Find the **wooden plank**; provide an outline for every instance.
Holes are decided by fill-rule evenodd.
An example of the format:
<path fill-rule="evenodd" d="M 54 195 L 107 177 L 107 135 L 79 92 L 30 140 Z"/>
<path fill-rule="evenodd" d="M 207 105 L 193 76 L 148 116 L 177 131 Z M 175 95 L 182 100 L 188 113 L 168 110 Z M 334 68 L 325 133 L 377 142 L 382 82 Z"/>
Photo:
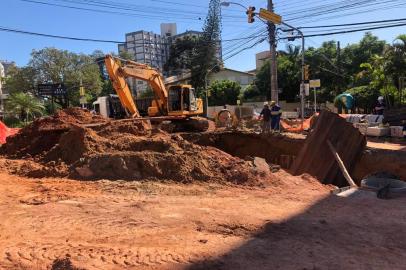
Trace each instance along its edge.
<path fill-rule="evenodd" d="M 351 177 L 346 168 L 338 153 L 337 152 L 334 147 L 328 139 L 327 142 L 327 143 L 330 149 L 338 164 L 345 178 L 351 187 L 352 186 L 357 186 Z"/>

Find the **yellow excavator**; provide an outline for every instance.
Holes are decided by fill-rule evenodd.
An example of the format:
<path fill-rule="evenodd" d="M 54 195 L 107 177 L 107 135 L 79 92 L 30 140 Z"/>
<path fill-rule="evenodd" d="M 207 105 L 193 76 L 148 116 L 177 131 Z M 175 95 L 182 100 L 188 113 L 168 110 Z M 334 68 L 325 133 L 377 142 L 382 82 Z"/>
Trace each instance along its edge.
<path fill-rule="evenodd" d="M 208 129 L 209 123 L 207 119 L 198 116 L 203 114 L 203 100 L 195 97 L 195 89 L 190 85 L 177 85 L 166 88 L 161 74 L 155 69 L 146 64 L 121 59 L 110 55 L 105 55 L 105 65 L 113 86 L 119 98 L 121 104 L 131 118 L 136 119 L 142 118 L 132 95 L 128 84 L 125 78 L 133 78 L 146 81 L 153 91 L 154 97 L 147 110 L 147 118 L 153 123 L 157 123 L 166 121 L 170 121 L 176 126 L 176 130 L 193 131 L 204 131 Z"/>

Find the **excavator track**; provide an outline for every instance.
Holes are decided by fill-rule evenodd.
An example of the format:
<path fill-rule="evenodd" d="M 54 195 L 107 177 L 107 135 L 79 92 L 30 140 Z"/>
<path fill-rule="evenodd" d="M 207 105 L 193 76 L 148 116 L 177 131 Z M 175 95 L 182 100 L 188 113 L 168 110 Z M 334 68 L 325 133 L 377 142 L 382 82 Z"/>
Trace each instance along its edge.
<path fill-rule="evenodd" d="M 177 132 L 204 132 L 208 130 L 209 128 L 209 120 L 205 118 L 201 117 L 192 117 L 181 120 L 175 120 L 171 122 L 174 124 L 174 131 Z"/>

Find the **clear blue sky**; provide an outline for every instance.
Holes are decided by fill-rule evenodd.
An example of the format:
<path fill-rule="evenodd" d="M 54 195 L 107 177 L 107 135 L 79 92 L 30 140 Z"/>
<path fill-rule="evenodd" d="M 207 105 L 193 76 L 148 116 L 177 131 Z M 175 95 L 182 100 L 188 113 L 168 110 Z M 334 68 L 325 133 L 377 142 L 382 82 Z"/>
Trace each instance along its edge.
<path fill-rule="evenodd" d="M 82 0 L 33 0 L 39 2 L 78 7 L 88 9 L 107 10 L 116 14 L 59 7 L 17 0 L 1 0 L 0 27 L 4 27 L 42 33 L 89 38 L 122 41 L 125 33 L 140 30 L 145 30 L 160 33 L 160 22 L 177 22 L 179 32 L 186 30 L 201 30 L 205 16 L 207 12 L 208 0 L 189 1 L 185 0 L 140 0 L 95 1 L 110 4 L 129 4 L 123 9 L 117 9 L 76 4 L 71 2 L 93 2 Z M 275 0 L 276 12 L 282 15 L 285 20 L 296 26 L 304 26 L 349 23 L 364 21 L 394 19 L 406 17 L 406 1 L 402 0 L 394 1 L 381 0 L 367 7 L 357 7 L 347 10 L 338 10 L 333 13 L 324 15 L 314 14 L 323 9 L 322 5 L 328 5 L 333 8 L 340 2 L 354 3 L 363 1 L 321 0 L 304 1 L 296 0 Z M 89 53 L 97 49 L 107 52 L 117 51 L 117 46 L 112 44 L 72 41 L 31 36 L 5 32 L 0 32 L 0 59 L 14 61 L 19 65 L 27 64 L 32 50 L 47 47 L 54 47 L 78 52 Z M 260 30 L 264 25 L 259 19 L 253 24 L 248 24 L 243 10 L 237 6 L 223 7 L 223 31 L 222 35 L 224 40 L 245 37 Z M 226 66 L 239 70 L 249 70 L 255 68 L 255 53 L 268 49 L 268 43 L 264 42 L 231 58 L 226 61 Z M 363 32 L 350 34 L 312 38 L 306 41 L 308 46 L 319 46 L 323 41 L 332 39 L 341 41 L 342 46 L 361 40 Z M 406 27 L 400 27 L 371 31 L 376 35 L 390 42 L 399 34 L 406 33 Z M 223 43 L 224 51 L 226 57 L 252 44 L 248 42 L 239 42 L 235 41 Z M 234 0 L 246 6 L 251 5 L 265 8 L 267 1 L 261 0 Z M 283 48 L 286 44 L 280 43 L 278 48 Z"/>

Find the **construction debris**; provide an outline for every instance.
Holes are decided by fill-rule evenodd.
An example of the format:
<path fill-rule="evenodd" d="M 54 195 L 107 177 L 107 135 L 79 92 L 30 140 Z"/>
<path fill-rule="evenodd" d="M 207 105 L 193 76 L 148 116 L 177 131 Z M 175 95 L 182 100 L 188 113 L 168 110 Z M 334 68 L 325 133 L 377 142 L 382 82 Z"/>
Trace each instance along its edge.
<path fill-rule="evenodd" d="M 293 163 L 291 170 L 292 174 L 297 175 L 308 173 L 319 179 L 322 183 L 343 186 L 347 185 L 347 182 L 343 176 L 333 154 L 327 144 L 328 139 L 334 147 L 341 158 L 350 175 L 353 170 L 357 160 L 361 157 L 363 151 L 366 145 L 366 140 L 364 136 L 348 122 L 333 112 L 323 111 L 318 118 L 314 129 L 307 138 L 304 145 Z"/>

